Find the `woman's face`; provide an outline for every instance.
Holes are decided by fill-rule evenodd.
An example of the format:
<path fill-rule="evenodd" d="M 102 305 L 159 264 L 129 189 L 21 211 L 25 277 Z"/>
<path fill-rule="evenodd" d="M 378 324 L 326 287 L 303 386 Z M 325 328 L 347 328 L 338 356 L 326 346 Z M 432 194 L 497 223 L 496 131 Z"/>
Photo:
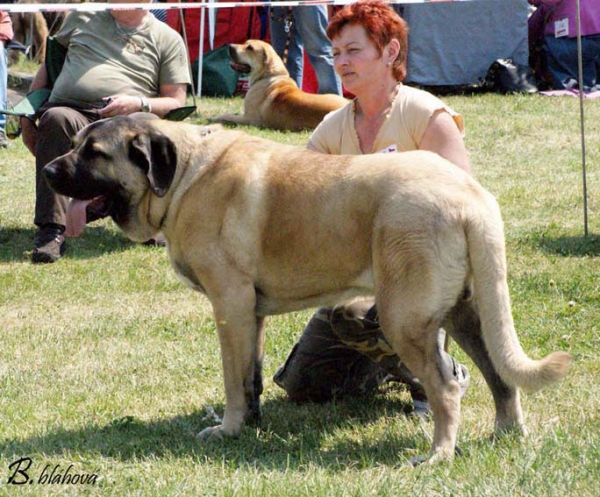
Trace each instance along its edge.
<path fill-rule="evenodd" d="M 391 68 L 387 66 L 386 49 L 381 56 L 375 44 L 368 38 L 366 30 L 361 25 L 346 25 L 340 32 L 338 36 L 332 40 L 332 51 L 334 59 L 334 69 L 340 77 L 345 88 L 357 96 L 366 91 L 374 91 L 387 81 L 389 77 L 393 78 Z"/>

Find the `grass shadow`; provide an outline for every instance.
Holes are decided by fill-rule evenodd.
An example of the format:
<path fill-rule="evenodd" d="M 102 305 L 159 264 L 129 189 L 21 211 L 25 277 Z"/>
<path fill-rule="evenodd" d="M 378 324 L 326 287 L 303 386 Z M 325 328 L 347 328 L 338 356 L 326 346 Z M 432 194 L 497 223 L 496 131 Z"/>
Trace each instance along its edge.
<path fill-rule="evenodd" d="M 549 254 L 557 255 L 567 257 L 595 257 L 600 255 L 600 235 L 578 236 L 550 236 L 545 232 L 541 231 L 530 234 L 528 242 L 532 246 Z"/>
<path fill-rule="evenodd" d="M 135 245 L 121 234 L 105 227 L 92 227 L 88 226 L 84 235 L 78 238 L 70 238 L 66 240 L 65 258 L 82 259 L 94 258 L 109 252 L 121 252 Z M 34 244 L 36 228 L 0 227 L 0 262 L 16 262 L 29 261 Z"/>
<path fill-rule="evenodd" d="M 366 398 L 357 398 L 322 404 L 295 404 L 283 399 L 270 399 L 265 404 L 261 428 L 245 427 L 240 437 L 216 443 L 200 442 L 196 437 L 197 433 L 214 422 L 203 419 L 205 412 L 199 412 L 152 421 L 141 421 L 127 415 L 106 425 L 93 424 L 74 430 L 57 428 L 42 435 L 23 439 L 6 439 L 0 441 L 0 455 L 10 461 L 26 456 L 36 460 L 51 457 L 68 457 L 76 453 L 81 458 L 100 456 L 124 462 L 146 458 L 192 458 L 201 461 L 214 461 L 235 466 L 251 465 L 264 469 L 285 470 L 291 466 L 297 467 L 311 464 L 335 469 L 359 465 L 375 465 L 397 466 L 406 463 L 398 454 L 402 449 L 414 453 L 424 441 L 414 436 L 414 430 L 408 430 L 404 436 L 396 431 L 377 438 L 335 435 L 336 430 L 349 428 L 354 424 L 364 426 L 374 422 L 383 416 L 397 416 L 409 423 L 422 423 L 416 419 L 402 417 L 405 403 L 378 396 Z M 219 413 L 224 408 L 216 406 Z"/>

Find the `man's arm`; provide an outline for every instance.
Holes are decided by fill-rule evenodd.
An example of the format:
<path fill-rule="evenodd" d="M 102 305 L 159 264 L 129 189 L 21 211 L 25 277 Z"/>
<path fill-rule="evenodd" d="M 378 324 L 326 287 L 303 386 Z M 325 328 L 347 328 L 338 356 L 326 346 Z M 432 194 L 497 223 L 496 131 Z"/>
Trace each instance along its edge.
<path fill-rule="evenodd" d="M 22 139 L 24 144 L 35 157 L 35 152 L 37 137 L 37 128 L 34 122 L 27 118 L 21 118 L 20 122 L 22 129 Z M 49 81 L 45 65 L 42 64 L 39 68 L 34 78 L 29 90 L 30 92 L 49 87 Z"/>
<path fill-rule="evenodd" d="M 157 116 L 162 117 L 171 110 L 185 105 L 186 93 L 186 84 L 171 84 L 169 85 L 161 85 L 159 90 L 160 96 L 147 99 L 151 107 L 151 112 Z M 99 111 L 100 116 L 104 118 L 122 115 L 128 115 L 142 110 L 142 100 L 138 97 L 126 95 L 115 95 L 110 97 L 110 103 L 105 107 Z"/>
<path fill-rule="evenodd" d="M 41 64 L 35 76 L 29 89 L 29 92 L 44 88 L 49 88 L 50 86 L 49 80 L 45 64 Z"/>
<path fill-rule="evenodd" d="M 152 112 L 161 117 L 168 113 L 171 110 L 185 105 L 187 90 L 187 84 L 172 84 L 170 85 L 161 85 L 159 90 L 160 96 L 156 98 L 149 99 L 152 106 Z"/>

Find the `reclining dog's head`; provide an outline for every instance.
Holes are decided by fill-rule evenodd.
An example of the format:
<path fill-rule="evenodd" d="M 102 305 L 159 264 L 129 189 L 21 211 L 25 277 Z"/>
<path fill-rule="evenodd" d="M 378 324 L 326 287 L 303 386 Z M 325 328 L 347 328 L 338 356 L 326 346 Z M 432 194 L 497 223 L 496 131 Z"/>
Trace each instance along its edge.
<path fill-rule="evenodd" d="M 157 228 L 150 226 L 147 219 L 148 195 L 161 198 L 166 195 L 174 178 L 177 162 L 176 148 L 172 141 L 153 127 L 150 120 L 122 116 L 93 123 L 79 132 L 73 140 L 73 150 L 49 163 L 43 168 L 43 173 L 51 188 L 60 194 L 80 200 L 92 200 L 87 209 L 88 221 L 109 215 L 131 239 L 138 241 L 147 240 L 156 234 Z"/>
<path fill-rule="evenodd" d="M 228 47 L 231 61 L 230 66 L 237 72 L 250 74 L 250 84 L 265 77 L 279 75 L 290 76 L 283 62 L 272 47 L 267 43 L 260 40 L 249 40 L 242 44 L 230 44 Z"/>

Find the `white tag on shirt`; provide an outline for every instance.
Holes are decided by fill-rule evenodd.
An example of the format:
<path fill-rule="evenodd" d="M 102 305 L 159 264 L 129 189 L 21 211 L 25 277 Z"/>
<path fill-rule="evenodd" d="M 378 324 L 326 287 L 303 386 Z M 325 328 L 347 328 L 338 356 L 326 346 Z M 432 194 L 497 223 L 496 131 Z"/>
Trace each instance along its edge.
<path fill-rule="evenodd" d="M 393 144 L 389 146 L 375 153 L 391 153 L 398 152 L 398 148 L 396 144 Z"/>
<path fill-rule="evenodd" d="M 555 37 L 558 38 L 562 37 L 569 36 L 569 25 L 568 18 L 563 19 L 558 21 L 555 21 L 554 26 Z"/>

